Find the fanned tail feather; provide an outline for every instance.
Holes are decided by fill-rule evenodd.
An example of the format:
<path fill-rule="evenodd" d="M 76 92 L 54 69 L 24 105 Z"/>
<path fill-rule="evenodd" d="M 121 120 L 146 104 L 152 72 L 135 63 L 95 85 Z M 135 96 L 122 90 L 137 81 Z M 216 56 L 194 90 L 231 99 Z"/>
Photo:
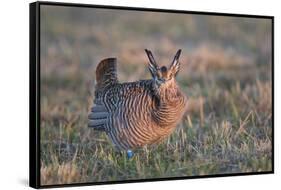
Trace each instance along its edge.
<path fill-rule="evenodd" d="M 96 90 L 100 91 L 109 86 L 113 84 L 118 83 L 117 74 L 117 68 L 116 70 L 117 64 L 117 59 L 115 58 L 108 58 L 103 60 L 98 64 L 98 65 L 96 69 Z"/>
<path fill-rule="evenodd" d="M 108 119 L 109 113 L 102 101 L 101 101 L 104 90 L 105 89 L 110 86 L 114 84 L 118 83 L 117 76 L 116 68 L 117 66 L 117 62 L 116 58 L 109 58 L 102 60 L 98 65 L 96 69 L 96 80 L 95 93 L 95 97 L 94 104 L 88 117 L 89 121 L 88 126 L 96 130 L 106 131 L 106 124 Z"/>

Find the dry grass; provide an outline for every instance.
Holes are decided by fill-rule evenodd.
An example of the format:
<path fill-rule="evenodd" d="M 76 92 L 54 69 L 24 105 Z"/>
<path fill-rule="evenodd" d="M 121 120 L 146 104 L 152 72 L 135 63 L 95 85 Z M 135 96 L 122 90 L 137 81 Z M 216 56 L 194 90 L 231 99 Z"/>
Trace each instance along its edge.
<path fill-rule="evenodd" d="M 41 185 L 56 184 L 107 181 L 182 176 L 191 176 L 215 174 L 266 171 L 272 170 L 272 118 L 270 22 L 265 20 L 224 17 L 188 16 L 166 16 L 164 20 L 161 15 L 151 13 L 147 15 L 133 13 L 105 15 L 101 12 L 88 9 L 78 10 L 69 9 L 65 10 L 49 8 L 42 10 L 41 87 Z M 176 50 L 182 47 L 183 53 L 181 58 L 182 66 L 177 80 L 189 98 L 188 109 L 181 123 L 172 135 L 160 145 L 137 150 L 133 159 L 127 160 L 126 155 L 115 152 L 106 135 L 87 128 L 87 117 L 92 101 L 95 66 L 101 59 L 110 56 L 119 57 L 118 73 L 121 81 L 132 81 L 151 77 L 146 67 L 147 59 L 143 51 L 144 48 L 153 49 L 160 64 L 167 64 Z"/>

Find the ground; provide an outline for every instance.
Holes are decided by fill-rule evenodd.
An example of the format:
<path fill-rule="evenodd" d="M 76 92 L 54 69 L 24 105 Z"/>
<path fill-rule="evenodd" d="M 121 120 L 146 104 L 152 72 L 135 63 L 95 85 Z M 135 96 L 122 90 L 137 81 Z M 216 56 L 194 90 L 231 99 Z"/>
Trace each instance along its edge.
<path fill-rule="evenodd" d="M 191 15 L 182 15 L 134 12 L 95 10 L 87 8 L 47 7 L 41 8 L 41 122 L 40 130 L 41 136 L 41 185 L 55 184 L 155 178 L 252 172 L 272 170 L 272 103 L 271 20 L 250 18 Z M 121 82 L 151 78 L 147 66 L 148 60 L 144 52 L 144 48 L 151 49 L 158 63 L 165 65 L 170 64 L 176 51 L 182 48 L 181 69 L 177 78 L 178 83 L 189 99 L 187 110 L 181 122 L 173 134 L 159 145 L 137 150 L 133 159 L 128 159 L 126 155 L 116 152 L 105 134 L 93 130 L 87 127 L 87 118 L 93 99 L 94 90 L 95 68 L 99 61 L 107 57 L 118 57 L 118 76 Z"/>

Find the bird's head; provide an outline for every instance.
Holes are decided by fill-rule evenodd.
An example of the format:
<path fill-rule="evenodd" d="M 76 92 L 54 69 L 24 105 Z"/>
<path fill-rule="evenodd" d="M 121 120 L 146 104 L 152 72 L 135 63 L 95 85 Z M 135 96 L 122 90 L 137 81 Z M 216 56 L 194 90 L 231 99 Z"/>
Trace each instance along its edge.
<path fill-rule="evenodd" d="M 169 67 L 164 66 L 160 67 L 159 67 L 154 58 L 151 51 L 149 50 L 145 49 L 145 51 L 149 59 L 149 70 L 157 87 L 163 87 L 168 86 L 175 81 L 175 78 L 179 70 L 180 66 L 179 58 L 181 53 L 181 49 L 178 50 L 172 62 Z"/>

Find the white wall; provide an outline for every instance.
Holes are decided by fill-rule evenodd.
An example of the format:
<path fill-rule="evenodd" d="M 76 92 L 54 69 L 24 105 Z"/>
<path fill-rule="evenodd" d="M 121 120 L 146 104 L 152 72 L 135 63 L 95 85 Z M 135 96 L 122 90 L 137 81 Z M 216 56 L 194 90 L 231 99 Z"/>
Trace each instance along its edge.
<path fill-rule="evenodd" d="M 1 49 L 0 54 L 0 129 L 0 189 L 21 189 L 28 188 L 28 96 L 29 57 L 29 23 L 28 19 L 29 13 L 29 1 L 15 0 L 1 1 L 0 16 L 0 45 Z M 278 75 L 278 71 L 281 71 L 280 58 L 279 52 L 281 51 L 280 43 L 281 25 L 281 10 L 277 0 L 248 1 L 242 0 L 230 0 L 232 1 L 218 0 L 207 1 L 201 0 L 179 0 L 175 1 L 167 0 L 164 2 L 160 0 L 149 1 L 147 0 L 107 0 L 106 2 L 101 0 L 68 0 L 67 2 L 129 6 L 171 9 L 182 9 L 196 11 L 229 12 L 233 13 L 271 15 L 275 16 L 275 71 L 276 75 L 275 80 L 275 148 L 275 168 L 276 174 L 272 175 L 267 175 L 202 179 L 145 183 L 113 185 L 107 185 L 92 187 L 81 187 L 84 189 L 156 189 L 214 189 L 252 189 L 270 189 L 280 184 L 281 177 L 280 170 L 280 131 L 278 127 L 281 123 L 281 117 L 280 102 L 281 90 L 277 86 L 281 79 L 281 74 Z M 72 189 L 80 189 L 81 188 L 70 188 Z"/>

